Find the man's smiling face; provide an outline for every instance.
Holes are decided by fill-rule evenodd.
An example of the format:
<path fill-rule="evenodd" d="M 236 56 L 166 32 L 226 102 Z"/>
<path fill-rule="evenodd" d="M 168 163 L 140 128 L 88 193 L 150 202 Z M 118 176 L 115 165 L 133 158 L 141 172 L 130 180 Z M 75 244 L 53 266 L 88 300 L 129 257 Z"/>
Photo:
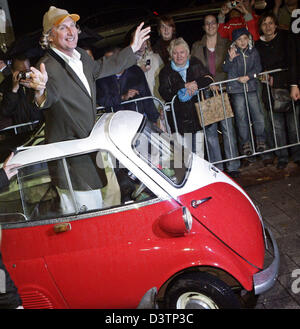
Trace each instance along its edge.
<path fill-rule="evenodd" d="M 51 33 L 51 37 L 50 37 L 52 45 L 64 53 L 69 56 L 72 56 L 73 50 L 77 47 L 78 37 L 78 30 L 74 21 L 71 17 L 67 17 L 66 19 L 57 26 L 52 29 Z"/>

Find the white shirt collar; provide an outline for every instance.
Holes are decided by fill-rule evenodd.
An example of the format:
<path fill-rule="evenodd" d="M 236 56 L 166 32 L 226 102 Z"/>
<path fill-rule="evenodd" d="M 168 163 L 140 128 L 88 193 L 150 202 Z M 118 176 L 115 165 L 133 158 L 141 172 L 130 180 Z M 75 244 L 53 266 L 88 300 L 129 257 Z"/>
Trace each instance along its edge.
<path fill-rule="evenodd" d="M 72 61 L 76 61 L 80 60 L 81 56 L 81 55 L 75 48 L 73 51 L 72 57 L 69 56 L 64 53 L 53 46 L 50 46 L 52 50 L 60 56 L 65 62 L 70 63 Z"/>

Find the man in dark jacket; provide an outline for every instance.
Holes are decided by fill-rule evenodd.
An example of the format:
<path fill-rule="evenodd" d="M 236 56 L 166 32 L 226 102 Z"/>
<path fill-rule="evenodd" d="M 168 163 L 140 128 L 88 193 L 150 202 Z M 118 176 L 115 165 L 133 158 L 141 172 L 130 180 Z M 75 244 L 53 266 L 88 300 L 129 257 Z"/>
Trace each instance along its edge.
<path fill-rule="evenodd" d="M 134 65 L 118 74 L 103 78 L 96 81 L 97 91 L 97 102 L 99 105 L 107 108 L 112 107 L 114 112 L 121 110 L 128 110 L 137 111 L 140 113 L 145 114 L 150 121 L 156 123 L 159 116 L 159 113 L 154 104 L 152 99 L 149 99 L 120 105 L 121 102 L 143 97 L 152 96 L 143 71 L 136 65 Z"/>
<path fill-rule="evenodd" d="M 149 37 L 150 28 L 142 29 L 142 23 L 137 29 L 131 45 L 109 58 L 103 58 L 96 62 L 83 50 L 77 47 L 78 37 L 78 29 L 75 23 L 81 18 L 76 14 L 70 14 L 65 10 L 51 6 L 44 16 L 43 21 L 43 38 L 42 45 L 47 51 L 46 55 L 40 61 L 39 69 L 31 68 L 33 72 L 29 81 L 23 83 L 28 83 L 31 88 L 35 89 L 35 100 L 39 107 L 44 110 L 45 120 L 45 135 L 47 143 L 88 137 L 95 123 L 96 115 L 96 90 L 95 83 L 96 79 L 115 74 L 135 64 L 137 59 L 134 54 Z"/>
<path fill-rule="evenodd" d="M 0 309 L 7 309 L 22 308 L 22 301 L 20 297 L 16 287 L 9 274 L 3 262 L 2 258 L 1 249 L 0 252 Z M 14 176 L 17 172 L 16 167 L 17 169 L 18 165 L 7 165 L 7 162 L 12 158 L 13 154 L 11 154 L 9 158 L 4 162 L 3 166 L 0 170 L 0 190 L 8 186 L 10 178 Z M 1 225 L 0 227 L 0 246 L 1 244 Z"/>
<path fill-rule="evenodd" d="M 43 114 L 38 108 L 32 101 L 33 93 L 32 89 L 27 88 L 23 86 L 19 83 L 20 79 L 18 76 L 20 72 L 27 72 L 30 68 L 30 63 L 29 59 L 24 56 L 20 55 L 12 60 L 12 73 L 8 76 L 5 79 L 0 85 L 0 89 L 3 94 L 3 98 L 0 107 L 0 114 L 4 116 L 12 118 L 12 123 L 15 125 L 32 121 L 43 121 Z M 23 132 L 25 131 L 23 127 Z"/>
<path fill-rule="evenodd" d="M 143 29 L 143 23 L 139 25 L 129 46 L 109 58 L 104 58 L 95 62 L 84 49 L 77 47 L 78 37 L 78 28 L 75 23 L 81 18 L 76 14 L 70 14 L 65 10 L 51 6 L 43 18 L 43 36 L 41 42 L 43 48 L 47 50 L 46 54 L 40 61 L 39 70 L 34 67 L 30 68 L 33 72 L 30 78 L 22 82 L 35 90 L 35 102 L 45 114 L 45 142 L 50 143 L 89 137 L 96 120 L 96 88 L 95 81 L 100 78 L 118 73 L 136 63 L 135 52 L 139 50 L 143 42 L 149 38 L 150 27 Z M 99 190 L 106 184 L 103 180 L 103 171 L 95 165 L 95 160 L 85 154 L 74 160 L 70 160 L 69 164 L 71 169 L 73 168 L 79 183 L 73 187 L 76 195 L 83 191 L 90 191 L 95 192 L 95 198 L 99 198 Z M 51 173 L 52 177 L 56 177 L 56 186 L 60 188 L 59 193 L 67 193 L 66 198 L 70 198 L 69 190 L 65 192 L 65 180 L 63 176 L 63 168 L 52 168 Z M 98 174 L 90 174 L 96 171 Z M 101 201 L 98 206 L 101 207 Z"/>

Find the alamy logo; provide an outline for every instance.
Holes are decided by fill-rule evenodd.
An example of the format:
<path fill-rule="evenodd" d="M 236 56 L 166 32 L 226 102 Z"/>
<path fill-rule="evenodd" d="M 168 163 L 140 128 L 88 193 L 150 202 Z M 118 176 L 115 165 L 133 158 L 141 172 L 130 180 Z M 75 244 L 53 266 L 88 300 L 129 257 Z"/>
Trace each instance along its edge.
<path fill-rule="evenodd" d="M 6 277 L 5 272 L 4 270 L 0 269 L 0 293 L 6 293 Z"/>
<path fill-rule="evenodd" d="M 292 14 L 292 18 L 296 18 L 293 22 L 291 26 L 291 29 L 293 33 L 299 33 L 300 31 L 300 9 L 297 9 L 293 10 Z"/>
<path fill-rule="evenodd" d="M 292 273 L 292 277 L 295 278 L 296 278 L 292 283 L 291 289 L 294 294 L 296 294 L 300 292 L 300 269 L 295 269 Z"/>

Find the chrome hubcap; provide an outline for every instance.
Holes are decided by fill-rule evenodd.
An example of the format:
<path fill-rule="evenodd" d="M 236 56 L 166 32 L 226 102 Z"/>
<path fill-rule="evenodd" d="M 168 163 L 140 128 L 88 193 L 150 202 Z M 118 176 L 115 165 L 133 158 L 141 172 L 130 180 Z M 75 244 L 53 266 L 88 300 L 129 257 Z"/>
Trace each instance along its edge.
<path fill-rule="evenodd" d="M 205 295 L 198 292 L 187 292 L 179 297 L 176 304 L 176 308 L 179 309 L 216 309 L 220 308 L 218 306 L 212 299 Z"/>

